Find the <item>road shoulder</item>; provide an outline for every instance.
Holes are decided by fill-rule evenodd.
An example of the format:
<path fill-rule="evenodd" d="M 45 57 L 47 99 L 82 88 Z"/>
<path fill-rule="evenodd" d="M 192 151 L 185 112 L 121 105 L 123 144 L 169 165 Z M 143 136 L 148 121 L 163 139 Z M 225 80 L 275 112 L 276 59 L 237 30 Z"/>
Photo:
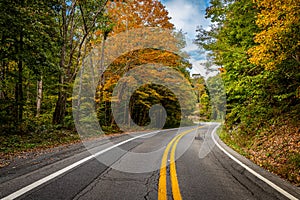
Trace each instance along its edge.
<path fill-rule="evenodd" d="M 298 198 L 300 198 L 300 188 L 297 187 L 288 182 L 287 181 L 272 173 L 257 165 L 245 157 L 241 155 L 225 144 L 219 137 L 216 132 L 215 130 L 213 133 L 212 133 L 217 143 L 226 151 L 241 162 L 259 174 L 287 192 L 294 196 Z M 257 176 L 254 178 L 258 180 Z"/>

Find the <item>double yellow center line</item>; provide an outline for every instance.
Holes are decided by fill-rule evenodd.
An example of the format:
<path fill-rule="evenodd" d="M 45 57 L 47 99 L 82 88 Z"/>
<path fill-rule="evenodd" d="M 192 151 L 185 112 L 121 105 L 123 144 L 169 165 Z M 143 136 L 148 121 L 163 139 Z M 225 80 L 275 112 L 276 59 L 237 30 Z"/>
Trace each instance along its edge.
<path fill-rule="evenodd" d="M 182 199 L 178 182 L 175 163 L 175 153 L 177 145 L 181 138 L 188 133 L 189 133 L 199 128 L 199 127 L 192 129 L 181 133 L 173 138 L 166 148 L 163 155 L 161 164 L 159 181 L 158 190 L 158 200 L 167 200 L 167 172 L 166 168 L 167 164 L 167 160 L 170 149 L 171 149 L 170 158 L 170 174 L 172 191 L 173 199 L 176 200 L 180 200 Z"/>

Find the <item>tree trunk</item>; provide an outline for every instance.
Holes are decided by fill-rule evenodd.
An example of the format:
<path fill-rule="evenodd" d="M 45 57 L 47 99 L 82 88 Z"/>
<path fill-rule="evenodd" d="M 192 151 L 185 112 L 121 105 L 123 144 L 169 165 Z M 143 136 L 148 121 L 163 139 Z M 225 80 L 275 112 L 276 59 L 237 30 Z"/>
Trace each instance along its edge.
<path fill-rule="evenodd" d="M 124 114 L 123 118 L 124 120 L 124 125 L 128 124 L 127 123 L 126 119 L 127 117 L 127 107 L 125 103 L 124 110 Z"/>
<path fill-rule="evenodd" d="M 42 97 L 42 89 L 43 85 L 42 76 L 41 79 L 37 81 L 37 96 L 36 111 L 36 116 L 38 117 L 40 114 L 41 107 Z"/>
<path fill-rule="evenodd" d="M 67 97 L 66 96 L 66 92 L 60 92 L 58 98 L 56 105 L 55 110 L 53 117 L 53 124 L 63 124 L 64 116 L 65 118 L 66 108 L 66 101 Z"/>
<path fill-rule="evenodd" d="M 3 85 L 2 85 L 4 82 L 6 73 L 5 69 L 5 65 L 6 65 L 5 61 L 2 60 L 1 64 L 0 77 L 1 84 L 0 85 L 0 99 L 5 99 L 5 96 L 4 89 Z"/>
<path fill-rule="evenodd" d="M 104 57 L 105 43 L 105 39 L 106 41 L 105 35 L 103 38 L 101 51 L 100 68 L 99 70 L 100 78 L 99 82 L 100 84 L 99 101 L 101 103 L 104 99 L 103 95 L 104 91 L 104 89 L 103 91 L 105 81 L 104 78 Z"/>
<path fill-rule="evenodd" d="M 60 63 L 60 68 L 62 71 L 59 80 L 59 89 L 58 98 L 57 100 L 52 122 L 54 124 L 63 124 L 63 120 L 65 116 L 66 106 L 66 95 L 67 95 L 64 84 L 65 80 L 64 75 L 65 77 L 65 65 L 66 59 L 65 59 L 67 48 L 67 33 L 68 29 L 67 22 L 67 13 L 66 15 L 67 10 L 67 6 L 65 2 L 66 1 L 63 1 L 62 8 L 62 29 L 61 33 L 63 38 L 63 44 L 61 48 Z"/>
<path fill-rule="evenodd" d="M 60 82 L 59 80 L 60 86 L 58 96 L 58 101 L 57 99 L 55 110 L 53 115 L 53 119 L 52 123 L 55 124 L 63 124 L 63 122 L 65 115 L 66 111 L 67 93 L 66 89 L 64 85 L 64 77 L 62 74 L 60 77 Z"/>
<path fill-rule="evenodd" d="M 88 3 L 86 2 L 76 1 L 72 1 L 71 6 L 69 1 L 62 0 L 61 9 L 61 30 L 62 43 L 60 63 L 61 76 L 60 79 L 60 86 L 54 114 L 53 115 L 53 124 L 63 124 L 63 120 L 66 114 L 66 106 L 68 95 L 69 87 L 74 81 L 77 73 L 78 67 L 82 57 L 81 52 L 87 40 L 89 40 L 89 35 L 97 23 L 97 19 L 102 13 L 107 2 L 106 0 L 93 14 L 93 18 L 86 22 L 87 18 L 81 3 Z M 74 38 L 77 31 L 83 31 L 83 35 L 79 38 L 78 45 L 75 44 Z M 78 20 L 77 16 L 81 16 L 82 20 L 80 23 Z M 79 13 L 77 11 L 78 5 L 80 10 Z"/>
<path fill-rule="evenodd" d="M 131 114 L 129 109 L 128 111 L 128 123 L 129 129 L 131 126 Z"/>
<path fill-rule="evenodd" d="M 23 116 L 23 59 L 21 56 L 18 61 L 18 81 L 16 85 L 16 101 L 17 111 L 16 115 L 17 123 L 18 123 L 22 122 Z M 19 54 L 23 53 L 23 32 L 22 27 L 20 31 L 19 48 Z"/>
<path fill-rule="evenodd" d="M 84 71 L 84 65 L 82 65 L 82 67 L 80 71 L 80 81 L 78 95 L 77 105 L 76 116 L 75 120 L 77 124 L 79 123 L 80 115 L 81 99 L 82 83 L 82 78 Z"/>
<path fill-rule="evenodd" d="M 60 77 L 60 83 L 59 81 L 60 86 L 59 90 L 58 97 L 56 104 L 52 122 L 54 124 L 63 124 L 63 121 L 66 114 L 67 94 L 67 89 L 64 82 L 64 77 L 62 74 Z"/>

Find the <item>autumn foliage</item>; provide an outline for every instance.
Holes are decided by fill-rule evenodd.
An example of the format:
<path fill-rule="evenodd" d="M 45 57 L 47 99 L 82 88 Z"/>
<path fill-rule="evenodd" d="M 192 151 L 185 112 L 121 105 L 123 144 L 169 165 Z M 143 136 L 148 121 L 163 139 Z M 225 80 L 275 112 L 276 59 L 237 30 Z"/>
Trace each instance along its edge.
<path fill-rule="evenodd" d="M 115 34 L 134 28 L 153 27 L 158 27 L 162 28 L 173 29 L 174 25 L 169 21 L 171 17 L 168 17 L 168 12 L 162 4 L 162 3 L 157 0 L 128 0 L 130 1 L 122 0 L 114 0 L 108 2 L 107 7 L 107 11 L 112 20 L 114 27 L 112 33 Z"/>
<path fill-rule="evenodd" d="M 300 28 L 300 1 L 298 0 L 293 1 L 289 0 L 256 0 L 257 6 L 260 12 L 257 16 L 257 25 L 263 30 L 256 34 L 254 41 L 259 44 L 259 45 L 249 49 L 249 52 L 252 57 L 249 59 L 251 63 L 264 66 L 267 69 L 273 69 L 285 61 L 291 60 L 295 60 L 295 67 L 299 68 L 300 64 L 300 36 L 299 32 Z"/>
<path fill-rule="evenodd" d="M 183 33 L 174 31 L 174 26 L 170 21 L 167 11 L 160 1 L 154 0 L 134 0 L 130 1 L 110 1 L 107 5 L 107 15 L 111 21 L 106 24 L 112 27 L 107 38 L 103 37 L 104 32 L 96 32 L 97 38 L 95 43 L 95 48 L 99 48 L 105 55 L 102 59 L 103 67 L 103 74 L 102 81 L 99 83 L 96 95 L 96 100 L 98 108 L 98 117 L 104 130 L 118 129 L 114 117 L 122 118 L 121 122 L 131 127 L 130 120 L 131 116 L 138 125 L 144 126 L 149 123 L 149 118 L 148 113 L 152 105 L 160 104 L 167 108 L 168 118 L 166 122 L 166 127 L 178 126 L 184 113 L 181 113 L 180 109 L 192 111 L 190 106 L 180 108 L 178 101 L 172 92 L 167 88 L 154 84 L 145 85 L 137 90 L 132 96 L 130 105 L 123 105 L 119 114 L 121 116 L 113 116 L 111 109 L 113 98 L 113 90 L 123 76 L 128 72 L 138 67 L 148 64 L 158 64 L 172 68 L 189 80 L 189 74 L 187 69 L 191 66 L 182 50 L 185 44 Z M 133 76 L 144 76 L 148 72 L 148 76 L 161 77 L 162 84 L 166 81 L 175 81 L 167 78 L 169 72 L 164 70 L 160 71 L 154 69 L 150 72 L 142 71 Z M 131 77 L 126 79 L 128 81 L 127 86 L 138 80 Z M 125 97 L 119 96 L 120 101 Z M 185 102 L 189 102 L 194 98 L 191 98 Z M 188 98 L 189 94 L 184 96 Z"/>
<path fill-rule="evenodd" d="M 206 16 L 214 22 L 209 30 L 200 27 L 197 31 L 198 33 L 196 41 L 200 48 L 210 51 L 210 57 L 214 63 L 220 66 L 220 72 L 226 88 L 227 108 L 226 120 L 222 137 L 227 143 L 240 152 L 246 155 L 258 164 L 298 185 L 300 181 L 299 171 L 300 167 L 299 129 L 300 107 L 299 93 L 300 89 L 300 65 L 299 61 L 300 51 L 300 6 L 299 0 L 241 0 L 237 1 L 211 0 L 211 5 L 207 10 Z"/>

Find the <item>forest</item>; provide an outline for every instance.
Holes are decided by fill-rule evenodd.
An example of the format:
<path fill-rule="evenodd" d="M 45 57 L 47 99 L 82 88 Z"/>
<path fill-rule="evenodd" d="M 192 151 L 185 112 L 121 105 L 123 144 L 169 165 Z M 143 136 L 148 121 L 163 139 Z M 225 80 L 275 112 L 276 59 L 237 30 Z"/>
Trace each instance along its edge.
<path fill-rule="evenodd" d="M 226 90 L 226 117 L 224 127 L 220 134 L 223 140 L 232 147 L 258 164 L 296 184 L 300 185 L 300 120 L 300 28 L 300 0 L 293 1 L 285 0 L 242 0 L 238 1 L 224 0 L 212 0 L 211 5 L 206 11 L 206 17 L 212 20 L 212 24 L 209 30 L 199 27 L 196 42 L 200 48 L 210 52 L 209 57 L 216 65 L 220 66 L 219 70 Z"/>
<path fill-rule="evenodd" d="M 184 33 L 175 29 L 163 4 L 156 0 L 82 0 L 78 1 L 64 0 L 37 1 L 27 0 L 0 0 L 1 15 L 0 46 L 0 123 L 1 155 L 8 156 L 17 152 L 35 148 L 45 148 L 81 140 L 74 125 L 91 120 L 85 113 L 90 110 L 94 110 L 101 128 L 106 134 L 115 133 L 132 128 L 134 124 L 147 127 L 151 121 L 148 114 L 154 105 L 164 106 L 166 116 L 165 123 L 159 118 L 156 125 L 168 128 L 192 124 L 192 118 L 203 121 L 224 120 L 220 136 L 229 145 L 258 164 L 298 185 L 300 184 L 300 39 L 300 0 L 211 0 L 210 5 L 206 10 L 206 17 L 211 20 L 210 29 L 198 26 L 195 41 L 201 51 L 209 52 L 207 59 L 218 68 L 218 75 L 208 79 L 204 77 L 194 77 L 189 73 L 192 66 L 188 60 L 188 55 L 182 50 L 185 46 Z M 133 92 L 128 103 L 123 104 L 116 100 L 114 91 L 118 83 L 136 85 L 148 76 L 157 77 L 173 86 L 181 80 L 186 80 L 185 85 L 175 89 L 181 96 L 176 95 L 172 89 L 159 84 L 143 84 Z M 90 82 L 95 90 L 90 100 L 82 96 L 87 90 L 81 81 Z M 120 100 L 128 98 L 128 94 L 122 90 L 116 95 Z M 137 74 L 135 79 L 126 76 L 132 69 Z M 118 113 L 114 115 L 112 105 L 118 106 Z M 74 107 L 82 110 L 82 116 L 74 111 Z M 126 52 L 122 51 L 125 45 L 131 50 Z M 93 76 L 84 76 L 89 71 Z M 149 62 L 152 66 L 163 65 L 152 69 Z M 130 38 L 132 32 L 137 34 Z M 116 58 L 109 57 L 122 54 Z M 135 44 L 135 48 L 127 46 Z M 104 53 L 108 48 L 110 53 Z"/>
<path fill-rule="evenodd" d="M 0 101 L 0 123 L 1 152 L 7 154 L 29 150 L 33 148 L 44 148 L 81 140 L 75 128 L 94 121 L 95 114 L 101 130 L 100 134 L 118 133 L 124 131 L 134 131 L 136 127 L 149 128 L 151 120 L 148 112 L 160 112 L 161 116 L 156 118 L 156 126 L 167 128 L 193 124 L 190 116 L 202 112 L 204 120 L 209 120 L 210 106 L 208 94 L 203 77 L 192 79 L 189 73 L 191 66 L 188 60 L 188 55 L 182 50 L 185 46 L 184 32 L 177 31 L 172 23 L 165 7 L 158 0 L 110 1 L 89 0 L 85 1 L 12 1 L 1 0 L 1 8 L 7 11 L 0 17 L 1 28 Z M 123 83 L 125 88 L 136 87 L 138 83 L 151 76 L 159 79 L 155 83 L 145 82 L 129 95 L 124 89 L 115 96 L 114 92 L 117 85 Z M 195 107 L 199 105 L 199 99 L 203 96 L 205 100 L 200 110 Z M 155 105 L 164 107 L 164 110 L 150 110 Z M 125 76 L 136 68 L 136 74 L 130 77 Z M 112 110 L 112 106 L 117 106 L 119 111 L 115 114 Z M 130 96 L 128 105 L 124 100 Z M 162 119 L 164 111 L 166 119 Z M 91 87 L 94 91 L 88 93 Z"/>

